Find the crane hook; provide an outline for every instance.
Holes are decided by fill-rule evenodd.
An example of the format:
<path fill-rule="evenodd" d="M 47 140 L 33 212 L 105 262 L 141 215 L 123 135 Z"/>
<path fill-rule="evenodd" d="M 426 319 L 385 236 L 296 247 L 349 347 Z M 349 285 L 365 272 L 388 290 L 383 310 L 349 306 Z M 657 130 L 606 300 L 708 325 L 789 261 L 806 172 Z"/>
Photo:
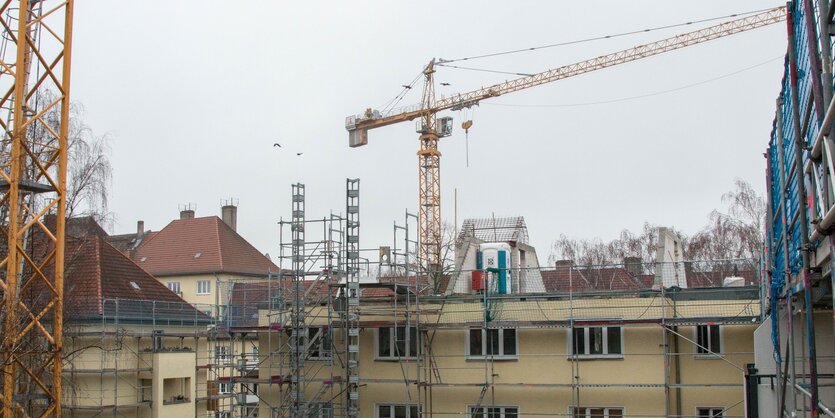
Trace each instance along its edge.
<path fill-rule="evenodd" d="M 468 133 L 468 129 L 473 126 L 473 121 L 471 120 L 467 120 L 463 122 L 461 126 L 465 131 L 465 133 Z"/>

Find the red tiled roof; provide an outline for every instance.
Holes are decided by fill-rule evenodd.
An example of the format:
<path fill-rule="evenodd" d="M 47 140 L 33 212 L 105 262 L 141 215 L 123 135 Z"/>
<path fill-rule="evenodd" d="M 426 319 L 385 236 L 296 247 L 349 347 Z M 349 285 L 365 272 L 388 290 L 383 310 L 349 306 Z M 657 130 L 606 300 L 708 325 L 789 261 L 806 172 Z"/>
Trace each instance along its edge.
<path fill-rule="evenodd" d="M 652 287 L 654 280 L 654 276 L 641 274 L 638 278 L 623 267 L 580 267 L 559 266 L 552 270 L 542 270 L 541 273 L 546 292 L 557 292 L 568 291 L 571 287 L 574 291 L 595 290 L 627 290 L 648 289 Z"/>
<path fill-rule="evenodd" d="M 278 271 L 278 267 L 220 219 L 215 216 L 175 220 L 151 237 L 146 238 L 136 253 L 137 264 L 156 277 L 178 275 L 216 273 L 226 273 L 253 276 L 266 276 L 269 271 Z"/>
<path fill-rule="evenodd" d="M 114 299 L 136 301 L 148 301 L 174 304 L 185 307 L 187 303 L 99 236 L 89 236 L 85 238 L 68 241 L 66 254 L 65 293 L 65 307 L 69 317 L 76 316 L 103 315 L 102 299 Z"/>
<path fill-rule="evenodd" d="M 401 276 L 384 276 L 378 278 L 378 283 L 387 284 L 395 284 L 407 286 L 414 286 L 417 282 L 419 294 L 425 295 L 434 293 L 432 288 L 429 283 L 427 276 L 419 276 L 421 277 L 411 276 L 407 277 Z M 368 298 L 379 298 L 390 297 L 395 294 L 391 288 L 379 287 L 361 288 L 361 297 Z M 445 275 L 440 278 L 438 285 L 438 294 L 444 294 L 451 280 L 451 276 Z"/>
<path fill-rule="evenodd" d="M 652 274 L 646 274 L 634 275 L 622 266 L 603 267 L 591 266 L 576 266 L 558 265 L 555 269 L 543 270 L 541 272 L 546 292 L 565 292 L 571 288 L 575 291 L 600 290 L 629 290 L 652 289 L 656 277 Z M 745 269 L 720 268 L 720 266 L 712 266 L 710 271 L 698 271 L 685 265 L 688 288 L 722 287 L 725 278 L 734 276 L 745 278 L 745 285 L 756 285 L 756 271 Z"/>
<path fill-rule="evenodd" d="M 285 300 L 289 298 L 292 283 L 290 279 L 278 281 L 246 282 L 235 282 L 232 287 L 232 293 L 225 323 L 233 327 L 249 327 L 258 325 L 258 310 L 270 307 L 271 296 L 280 296 Z M 328 286 L 327 280 L 305 280 L 301 282 L 305 292 L 308 296 L 307 302 L 321 302 L 326 300 L 329 291 L 336 293 L 338 288 Z M 334 284 L 339 280 L 334 279 Z"/>

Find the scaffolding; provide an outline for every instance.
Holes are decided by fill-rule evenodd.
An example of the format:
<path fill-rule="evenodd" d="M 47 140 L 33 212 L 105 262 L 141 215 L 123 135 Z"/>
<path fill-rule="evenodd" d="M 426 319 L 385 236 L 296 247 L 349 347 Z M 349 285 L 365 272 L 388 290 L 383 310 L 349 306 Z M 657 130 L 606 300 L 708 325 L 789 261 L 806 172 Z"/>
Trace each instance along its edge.
<path fill-rule="evenodd" d="M 163 404 L 193 403 L 200 416 L 231 416 L 236 395 L 231 390 L 221 390 L 220 384 L 234 373 L 233 341 L 220 320 L 216 305 L 194 305 L 184 302 L 165 302 L 159 301 L 103 298 L 101 302 L 101 315 L 91 316 L 71 315 L 65 329 L 66 345 L 63 377 L 66 382 L 63 408 L 70 416 L 117 416 L 149 414 L 155 402 Z M 194 368 L 185 373 L 184 379 L 195 379 L 191 384 L 193 395 L 188 391 L 163 399 L 154 399 L 152 377 L 175 364 L 182 365 L 183 355 Z"/>
<path fill-rule="evenodd" d="M 790 1 L 787 8 L 787 48 L 782 81 L 769 143 L 766 154 L 767 162 L 766 180 L 768 193 L 766 239 L 762 264 L 766 294 L 764 298 L 769 329 L 764 331 L 759 345 L 774 361 L 758 361 L 754 374 L 776 381 L 776 390 L 759 385 L 757 392 L 782 416 L 835 417 L 835 354 L 832 349 L 835 345 L 835 276 L 831 273 L 835 265 L 835 237 L 832 233 L 835 216 L 834 157 L 832 140 L 835 129 L 832 122 L 835 110 L 833 106 L 832 41 L 833 8 L 827 0 Z"/>
<path fill-rule="evenodd" d="M 231 333 L 258 333 L 260 350 L 258 377 L 247 381 L 259 384 L 260 416 L 350 417 L 371 414 L 366 408 L 406 408 L 413 404 L 421 417 L 461 416 L 461 410 L 450 410 L 449 393 L 457 393 L 468 411 L 497 411 L 508 406 L 508 396 L 540 394 L 542 399 L 562 400 L 567 409 L 526 410 L 525 415 L 576 416 L 596 404 L 593 399 L 627 389 L 659 405 L 655 412 L 631 411 L 630 416 L 698 416 L 689 407 L 692 398 L 708 393 L 732 393 L 736 400 L 725 405 L 724 416 L 744 416 L 742 398 L 747 365 L 753 361 L 751 334 L 762 318 L 758 263 L 751 260 L 713 260 L 585 266 L 562 263 L 553 268 L 536 268 L 544 287 L 528 293 L 504 294 L 495 283 L 496 270 L 480 270 L 475 273 L 489 281 L 483 292 L 447 295 L 431 283 L 432 273 L 420 270 L 419 243 L 413 239 L 417 217 L 407 211 L 403 224 L 394 223 L 392 246 L 361 249 L 359 237 L 359 182 L 346 181 L 346 214 L 315 219 L 303 218 L 299 187 L 294 186 L 292 221 L 282 222 L 280 266 L 292 265 L 262 284 L 241 284 L 230 309 L 249 310 L 239 327 L 231 327 Z M 593 351 L 607 345 L 597 338 L 618 338 L 603 329 L 618 329 L 626 335 L 644 335 L 658 345 L 601 356 Z M 600 363 L 615 359 L 648 364 L 648 376 L 599 379 Z M 511 359 L 529 365 L 533 358 L 562 371 L 545 380 L 534 374 L 509 381 Z M 482 356 L 449 351 L 450 339 L 463 332 L 484 344 Z M 723 380 L 693 379 L 694 359 L 716 359 L 710 365 L 733 377 Z M 521 350 L 528 338 L 547 338 L 565 339 L 567 349 Z M 720 327 L 730 335 L 745 334 L 743 345 L 725 348 L 709 342 Z M 501 338 L 516 338 L 519 350 L 510 355 L 486 354 Z M 681 288 L 665 288 L 660 285 L 663 274 L 685 274 Z M 512 277 L 530 277 L 523 267 L 508 268 Z M 474 271 L 447 271 L 449 277 L 473 276 Z M 575 352 L 581 334 L 587 354 Z M 380 257 L 376 270 L 364 255 Z M 285 240 L 284 226 L 290 226 L 290 241 Z"/>

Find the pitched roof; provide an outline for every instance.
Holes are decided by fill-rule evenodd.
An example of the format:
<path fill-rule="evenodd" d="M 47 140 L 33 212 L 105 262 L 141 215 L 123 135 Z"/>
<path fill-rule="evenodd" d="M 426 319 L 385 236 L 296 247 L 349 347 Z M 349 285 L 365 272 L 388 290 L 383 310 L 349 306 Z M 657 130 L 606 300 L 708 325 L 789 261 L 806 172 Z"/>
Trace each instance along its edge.
<path fill-rule="evenodd" d="M 270 308 L 272 297 L 280 297 L 288 303 L 291 296 L 292 280 L 274 280 L 276 281 L 244 282 L 236 282 L 232 284 L 232 292 L 225 322 L 232 327 L 258 326 L 258 309 Z M 307 297 L 307 303 L 320 303 L 326 300 L 329 291 L 336 293 L 338 289 L 328 285 L 328 280 L 303 280 L 301 284 Z M 334 279 L 333 283 L 337 283 L 339 279 Z"/>
<path fill-rule="evenodd" d="M 69 318 L 82 318 L 107 314 L 134 315 L 136 309 L 142 309 L 142 304 L 149 305 L 146 314 L 152 313 L 151 304 L 156 305 L 155 314 L 169 317 L 175 313 L 179 317 L 184 316 L 204 320 L 208 318 L 199 318 L 202 314 L 166 287 L 107 242 L 100 236 L 93 235 L 84 238 L 68 240 L 67 245 L 65 283 L 65 308 Z M 118 298 L 120 306 L 119 311 L 114 311 Z"/>
<path fill-rule="evenodd" d="M 541 270 L 542 277 L 546 292 L 562 292 L 570 289 L 574 291 L 593 290 L 627 290 L 650 289 L 654 282 L 654 276 L 643 274 L 639 275 L 633 274 L 623 267 L 607 267 L 567 266 L 559 265 L 555 269 Z"/>
<path fill-rule="evenodd" d="M 139 265 L 154 276 L 167 276 L 192 274 L 225 273 L 254 276 L 266 276 L 269 271 L 278 271 L 278 267 L 264 255 L 216 216 L 174 220 L 161 230 L 149 238 L 145 238 L 142 244 L 136 251 L 136 260 Z"/>
<path fill-rule="evenodd" d="M 434 293 L 433 289 L 426 274 L 418 277 L 414 276 L 383 276 L 378 278 L 378 283 L 384 285 L 397 285 L 413 287 L 417 284 L 419 294 L 426 295 L 430 295 Z M 380 298 L 393 297 L 395 293 L 392 287 L 367 287 L 361 289 L 361 297 L 366 298 Z M 438 294 L 444 294 L 451 281 L 451 276 L 447 274 L 440 277 L 438 283 Z"/>

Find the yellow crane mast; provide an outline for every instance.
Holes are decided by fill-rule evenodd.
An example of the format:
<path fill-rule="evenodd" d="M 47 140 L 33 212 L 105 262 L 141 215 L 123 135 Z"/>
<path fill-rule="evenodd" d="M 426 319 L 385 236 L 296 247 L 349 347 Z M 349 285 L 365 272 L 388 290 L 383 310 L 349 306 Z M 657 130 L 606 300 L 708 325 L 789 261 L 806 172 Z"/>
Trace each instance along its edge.
<path fill-rule="evenodd" d="M 443 60 L 431 60 L 423 70 L 424 82 L 423 96 L 420 104 L 396 109 L 383 113 L 369 108 L 363 113 L 346 117 L 346 128 L 349 133 L 349 147 L 359 147 L 367 144 L 369 130 L 419 118 L 418 128 L 420 147 L 418 152 L 419 174 L 419 252 L 421 266 L 427 272 L 440 272 L 442 235 L 441 225 L 440 154 L 437 146 L 439 138 L 451 135 L 452 121 L 449 117 L 437 119 L 437 113 L 446 110 L 457 110 L 471 107 L 481 101 L 575 76 L 656 55 L 781 22 L 786 20 L 786 7 L 778 7 L 702 29 L 571 64 L 464 93 L 457 94 L 435 101 L 435 65 L 443 65 Z"/>

